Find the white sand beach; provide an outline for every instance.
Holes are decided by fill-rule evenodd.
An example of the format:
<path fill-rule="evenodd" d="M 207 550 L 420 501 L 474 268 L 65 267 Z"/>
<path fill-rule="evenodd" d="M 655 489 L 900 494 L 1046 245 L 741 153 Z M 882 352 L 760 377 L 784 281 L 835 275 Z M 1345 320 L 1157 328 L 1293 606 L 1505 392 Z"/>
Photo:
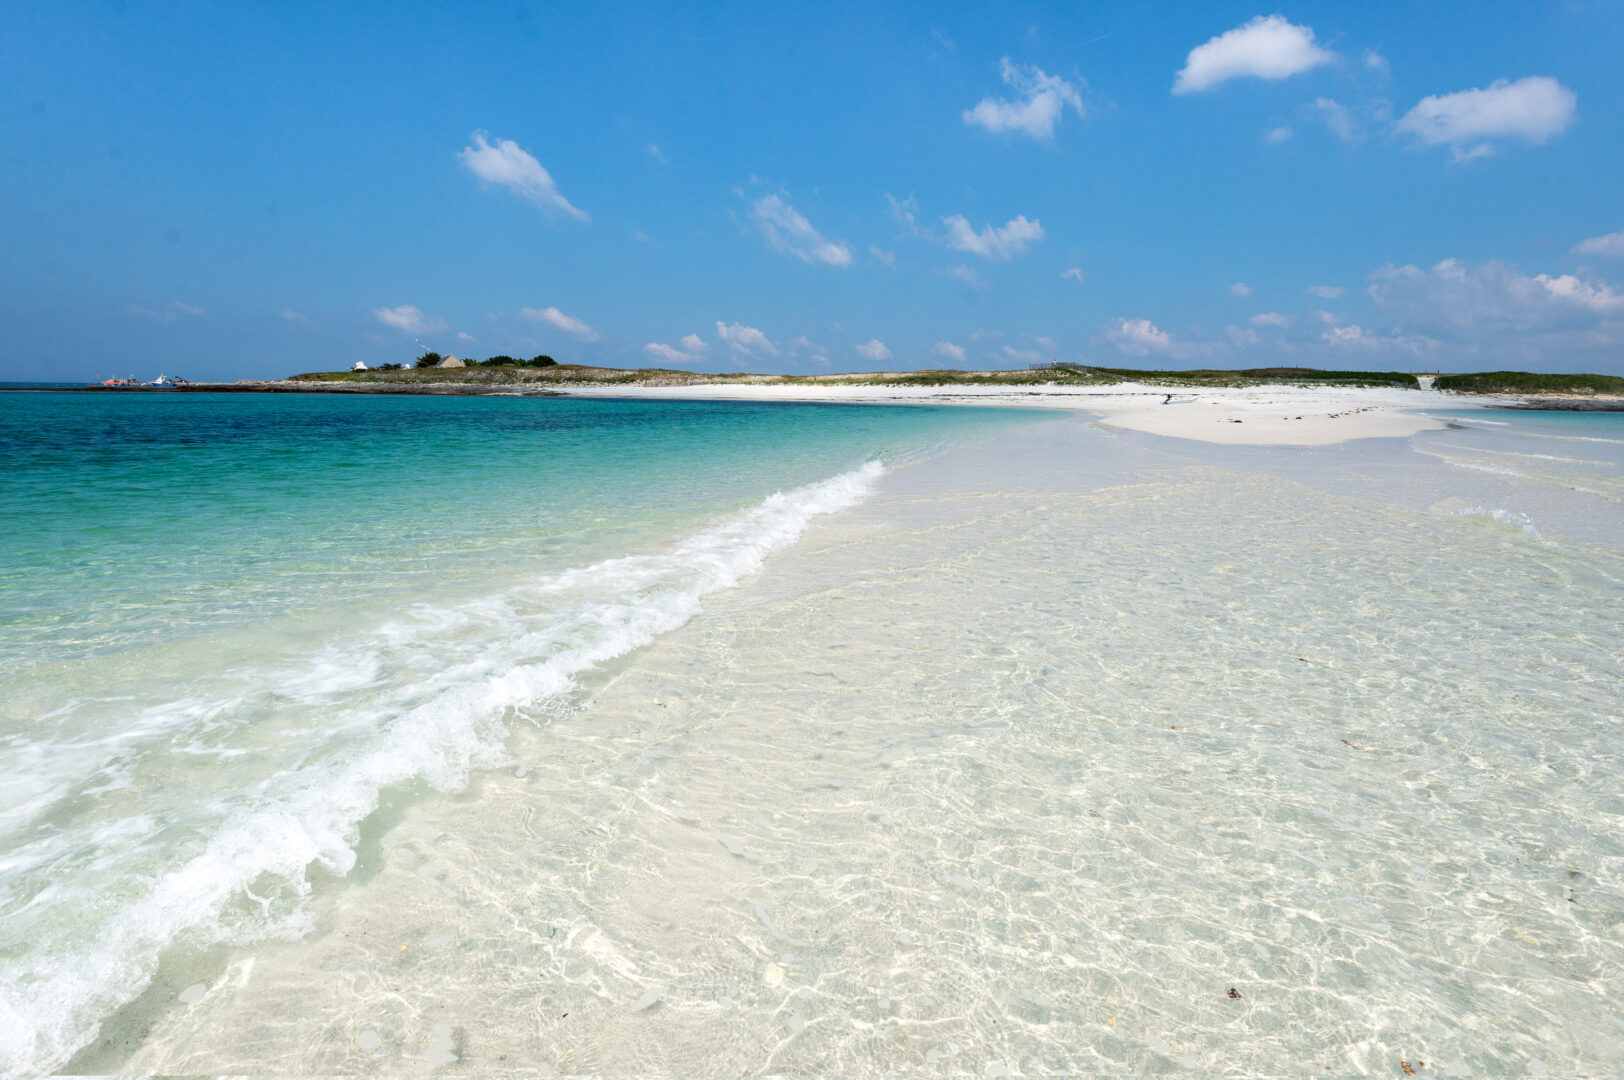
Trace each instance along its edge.
<path fill-rule="evenodd" d="M 1424 413 L 1430 410 L 1478 408 L 1506 403 L 1505 399 L 1376 387 L 1315 387 L 1276 385 L 1194 390 L 1138 383 L 1121 383 L 1098 386 L 898 386 L 894 385 L 717 383 L 679 386 L 561 387 L 570 396 L 665 399 L 964 405 L 1083 410 L 1100 416 L 1102 425 L 1148 433 L 1225 444 L 1323 446 L 1362 438 L 1403 437 L 1443 427 L 1443 422 Z"/>

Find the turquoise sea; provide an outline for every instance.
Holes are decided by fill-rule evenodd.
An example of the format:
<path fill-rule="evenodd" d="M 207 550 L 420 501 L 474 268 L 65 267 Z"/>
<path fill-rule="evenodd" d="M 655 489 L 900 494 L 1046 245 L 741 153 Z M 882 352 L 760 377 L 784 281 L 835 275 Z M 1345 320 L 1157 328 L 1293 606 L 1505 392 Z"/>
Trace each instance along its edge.
<path fill-rule="evenodd" d="M 354 866 L 360 826 L 387 799 L 465 786 L 471 770 L 501 764 L 507 728 L 568 707 L 576 673 L 630 651 L 689 619 L 707 595 L 753 572 L 814 518 L 861 499 L 883 467 L 921 456 L 944 442 L 1011 423 L 999 410 L 503 398 L 7 393 L 0 400 L 0 829 L 0 1073 L 60 1066 L 149 981 L 165 949 L 297 933 L 312 882 L 340 879 Z"/>
<path fill-rule="evenodd" d="M 1601 1075 L 1615 1072 L 1624 1040 L 1624 651 L 1624 415 L 1439 410 L 1440 430 L 1313 448 L 1215 445 L 1114 430 L 1070 411 L 545 399 L 40 394 L 0 398 L 0 1072 L 336 1075 L 1403 1075 Z"/>

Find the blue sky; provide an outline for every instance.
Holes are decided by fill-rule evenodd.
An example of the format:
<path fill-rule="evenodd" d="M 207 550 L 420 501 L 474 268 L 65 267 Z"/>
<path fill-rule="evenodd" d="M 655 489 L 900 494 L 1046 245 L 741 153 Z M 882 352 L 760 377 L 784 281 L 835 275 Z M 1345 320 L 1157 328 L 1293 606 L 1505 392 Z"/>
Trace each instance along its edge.
<path fill-rule="evenodd" d="M 1012 367 L 1047 358 L 1139 367 L 1306 365 L 1342 368 L 1624 370 L 1624 4 L 1174 5 L 555 5 L 12 3 L 0 7 L 0 146 L 0 379 L 78 379 L 105 373 L 247 378 L 411 358 L 420 344 L 465 356 L 543 353 L 582 363 L 805 372 L 926 367 Z"/>

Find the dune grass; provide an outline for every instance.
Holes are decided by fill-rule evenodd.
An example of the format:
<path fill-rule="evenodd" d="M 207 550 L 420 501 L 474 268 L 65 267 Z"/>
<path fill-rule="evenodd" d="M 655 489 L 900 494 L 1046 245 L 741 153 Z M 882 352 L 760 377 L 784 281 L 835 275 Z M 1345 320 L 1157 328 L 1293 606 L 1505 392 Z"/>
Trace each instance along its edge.
<path fill-rule="evenodd" d="M 1624 378 L 1598 374 L 1549 374 L 1514 371 L 1496 371 L 1440 376 L 1435 382 L 1436 389 L 1467 393 L 1549 394 L 1557 395 L 1624 395 Z"/>

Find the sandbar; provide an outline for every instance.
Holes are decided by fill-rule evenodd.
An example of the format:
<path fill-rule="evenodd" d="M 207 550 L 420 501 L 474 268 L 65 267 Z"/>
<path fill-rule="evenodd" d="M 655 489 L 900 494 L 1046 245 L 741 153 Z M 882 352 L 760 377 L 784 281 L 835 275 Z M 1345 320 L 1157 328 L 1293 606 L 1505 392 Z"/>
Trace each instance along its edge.
<path fill-rule="evenodd" d="M 571 386 L 558 388 L 568 396 L 663 399 L 965 405 L 1066 409 L 1096 414 L 1101 425 L 1158 435 L 1233 445 L 1323 446 L 1364 438 L 1403 437 L 1444 427 L 1447 422 L 1427 412 L 1504 406 L 1504 399 L 1419 390 L 1372 387 L 1312 387 L 1273 385 L 1179 391 L 1143 383 L 1118 383 L 1100 386 L 927 386 L 768 384 L 715 383 L 674 386 Z"/>

